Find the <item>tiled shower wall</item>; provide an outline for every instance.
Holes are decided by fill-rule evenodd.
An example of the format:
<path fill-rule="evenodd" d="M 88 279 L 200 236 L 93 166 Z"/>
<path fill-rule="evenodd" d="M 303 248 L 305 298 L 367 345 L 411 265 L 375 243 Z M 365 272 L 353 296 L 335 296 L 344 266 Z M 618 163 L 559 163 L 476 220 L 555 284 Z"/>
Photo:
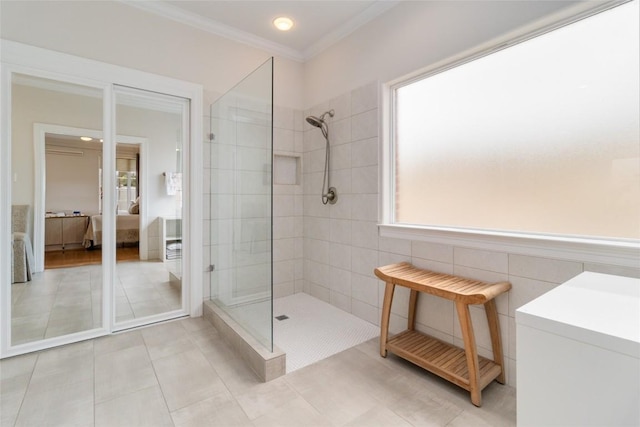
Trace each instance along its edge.
<path fill-rule="evenodd" d="M 274 298 L 286 296 L 303 290 L 303 192 L 302 178 L 303 161 L 302 157 L 303 147 L 303 119 L 302 111 L 289 108 L 275 106 L 273 121 L 273 144 L 274 156 L 288 159 L 294 161 L 297 165 L 297 171 L 288 170 L 289 173 L 295 173 L 291 180 L 285 179 L 280 181 L 276 178 L 273 187 L 273 292 Z M 276 159 L 273 168 L 279 167 Z M 276 169 L 274 175 L 280 175 Z"/>
<path fill-rule="evenodd" d="M 273 187 L 273 261 L 274 297 L 281 297 L 302 291 L 303 270 L 302 266 L 303 254 L 302 250 L 303 214 L 302 173 L 293 183 L 281 184 L 275 183 Z M 221 235 L 218 242 L 212 242 L 210 230 L 221 230 L 219 222 L 230 217 L 231 196 L 229 192 L 228 202 L 220 206 L 212 206 L 212 198 L 220 188 L 221 183 L 213 184 L 210 179 L 231 183 L 231 178 L 223 174 L 232 160 L 230 150 L 225 150 L 222 135 L 218 135 L 216 141 L 209 141 L 210 125 L 211 116 L 204 116 L 203 139 L 203 245 L 202 264 L 205 269 L 203 276 L 203 296 L 206 301 L 210 297 L 212 276 L 205 268 L 214 261 L 219 272 L 225 268 L 224 254 L 230 251 L 227 247 L 230 243 L 226 237 Z M 275 106 L 273 118 L 273 155 L 294 159 L 301 171 L 302 165 L 303 111 Z M 255 138 L 261 140 L 268 137 L 267 128 L 242 123 L 236 126 L 239 132 L 242 127 Z M 269 162 L 261 154 L 255 162 L 247 161 L 256 165 L 256 172 L 265 173 L 261 166 Z M 215 277 L 219 276 L 222 281 L 224 276 L 218 273 Z M 218 194 L 214 199 L 224 199 Z M 245 155 L 249 154 L 245 148 Z"/>
<path fill-rule="evenodd" d="M 418 267 L 489 281 L 509 280 L 514 285 L 509 294 L 497 298 L 506 362 L 508 384 L 516 386 L 515 309 L 584 271 L 590 271 L 640 277 L 640 269 L 624 268 L 608 265 L 569 261 L 415 241 L 378 237 L 378 139 L 379 119 L 378 84 L 374 82 L 314 107 L 304 114 L 319 115 L 330 109 L 335 109 L 335 116 L 329 120 L 332 162 L 332 184 L 339 192 L 338 204 L 323 206 L 320 200 L 324 162 L 324 141 L 320 131 L 304 123 L 304 207 L 304 291 L 372 323 L 379 324 L 385 285 L 374 276 L 373 270 L 376 266 L 408 260 Z M 462 337 L 452 302 L 423 294 L 419 299 L 416 328 L 462 347 Z M 480 355 L 491 357 L 492 352 L 484 309 L 474 306 L 472 313 Z M 398 332 L 406 328 L 408 293 L 404 288 L 397 288 L 390 322 L 392 331 Z"/>

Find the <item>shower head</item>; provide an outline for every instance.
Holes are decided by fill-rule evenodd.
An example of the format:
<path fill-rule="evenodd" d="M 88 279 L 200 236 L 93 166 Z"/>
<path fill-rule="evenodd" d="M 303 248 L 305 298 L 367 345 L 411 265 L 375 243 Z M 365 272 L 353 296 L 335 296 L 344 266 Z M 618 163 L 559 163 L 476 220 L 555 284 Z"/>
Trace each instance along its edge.
<path fill-rule="evenodd" d="M 325 164 L 321 197 L 322 203 L 326 205 L 327 203 L 334 204 L 337 202 L 337 191 L 335 187 L 331 187 L 330 182 L 330 177 L 329 173 L 330 169 L 330 152 L 329 131 L 328 126 L 324 119 L 326 115 L 333 117 L 334 115 L 334 109 L 324 112 L 320 117 L 312 116 L 306 117 L 306 121 L 311 125 L 320 129 L 325 139 L 326 144 L 325 153 Z"/>
<path fill-rule="evenodd" d="M 324 123 L 325 125 L 325 123 L 324 119 L 327 114 L 331 117 L 335 116 L 334 115 L 334 110 L 329 110 L 322 114 L 319 118 L 315 116 L 307 116 L 306 121 L 310 124 L 315 127 L 321 128 Z"/>
<path fill-rule="evenodd" d="M 319 127 L 319 128 L 324 124 L 324 120 L 321 119 L 314 116 L 308 116 L 306 119 L 306 121 L 310 124 L 315 127 Z"/>

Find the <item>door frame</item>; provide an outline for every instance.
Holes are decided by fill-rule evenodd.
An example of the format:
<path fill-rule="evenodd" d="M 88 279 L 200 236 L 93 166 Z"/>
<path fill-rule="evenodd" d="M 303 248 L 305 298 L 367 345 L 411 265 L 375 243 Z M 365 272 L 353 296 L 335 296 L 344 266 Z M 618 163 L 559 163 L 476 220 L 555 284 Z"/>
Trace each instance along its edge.
<path fill-rule="evenodd" d="M 0 299 L 2 306 L 0 318 L 0 358 L 8 357 L 71 343 L 112 333 L 114 329 L 114 297 L 112 284 L 115 278 L 115 233 L 105 233 L 103 241 L 103 320 L 101 328 L 94 329 L 13 346 L 11 344 L 11 186 L 12 179 L 11 146 L 12 142 L 11 123 L 11 99 L 12 77 L 15 73 L 94 87 L 103 91 L 103 140 L 107 149 L 103 149 L 103 170 L 115 170 L 115 102 L 114 87 L 118 85 L 177 96 L 189 99 L 189 138 L 184 147 L 183 158 L 186 172 L 183 177 L 184 199 L 183 234 L 189 241 L 183 248 L 183 291 L 187 297 L 183 301 L 184 315 L 195 317 L 202 315 L 203 290 L 201 261 L 202 245 L 202 151 L 203 89 L 201 85 L 36 47 L 2 39 L 0 45 L 2 51 L 0 73 L 0 276 Z M 105 230 L 115 227 L 115 211 L 103 209 Z M 103 184 L 107 189 L 115 185 L 115 174 L 105 174 Z M 104 192 L 104 207 L 113 205 L 114 193 Z"/>

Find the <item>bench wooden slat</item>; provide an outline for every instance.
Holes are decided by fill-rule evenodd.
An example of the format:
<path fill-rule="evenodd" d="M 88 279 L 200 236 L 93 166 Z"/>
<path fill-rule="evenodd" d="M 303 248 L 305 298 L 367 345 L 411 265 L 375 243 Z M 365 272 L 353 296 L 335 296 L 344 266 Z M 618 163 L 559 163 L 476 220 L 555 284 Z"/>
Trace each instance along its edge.
<path fill-rule="evenodd" d="M 494 380 L 504 383 L 504 364 L 500 334 L 498 315 L 494 298 L 510 289 L 512 285 L 507 282 L 491 283 L 417 268 L 408 263 L 404 262 L 375 268 L 375 275 L 386 282 L 381 322 L 380 353 L 385 358 L 388 350 L 454 383 L 470 392 L 473 404 L 481 406 L 481 390 Z M 460 323 L 464 344 L 462 349 L 414 330 L 415 326 L 415 312 L 419 291 L 454 301 Z M 491 337 L 494 361 L 478 356 L 469 309 L 470 304 L 484 304 Z M 390 338 L 388 334 L 389 321 L 395 285 L 411 288 L 408 318 L 408 330 Z"/>
<path fill-rule="evenodd" d="M 422 292 L 431 294 L 454 301 L 459 301 L 469 304 L 482 304 L 511 289 L 511 284 L 507 282 L 489 283 L 431 271 L 417 268 L 408 263 L 404 262 L 376 268 L 373 272 L 383 281 L 400 285 Z"/>

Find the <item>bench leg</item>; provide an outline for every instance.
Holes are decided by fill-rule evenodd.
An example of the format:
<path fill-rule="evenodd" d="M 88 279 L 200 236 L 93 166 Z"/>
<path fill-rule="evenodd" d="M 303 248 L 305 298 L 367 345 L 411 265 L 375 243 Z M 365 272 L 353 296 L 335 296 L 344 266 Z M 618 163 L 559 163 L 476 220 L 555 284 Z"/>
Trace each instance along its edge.
<path fill-rule="evenodd" d="M 418 295 L 418 291 L 414 290 L 410 290 L 410 295 L 408 315 L 408 325 L 407 329 L 411 331 L 415 329 L 415 318 Z"/>
<path fill-rule="evenodd" d="M 387 356 L 386 344 L 388 339 L 388 335 L 389 323 L 391 308 L 395 286 L 396 285 L 387 281 L 385 288 L 384 300 L 383 303 L 381 321 L 380 344 L 380 354 L 383 358 Z"/>
<path fill-rule="evenodd" d="M 469 377 L 469 389 L 471 396 L 471 400 L 474 405 L 480 407 L 482 403 L 481 400 L 481 390 L 479 384 L 479 364 L 476 343 L 468 305 L 458 301 L 457 300 L 456 307 L 464 343 L 466 357 Z"/>
<path fill-rule="evenodd" d="M 495 299 L 492 299 L 484 304 L 491 338 L 494 362 L 501 367 L 501 373 L 495 380 L 501 384 L 505 384 L 505 376 L 503 352 L 499 322 Z"/>

